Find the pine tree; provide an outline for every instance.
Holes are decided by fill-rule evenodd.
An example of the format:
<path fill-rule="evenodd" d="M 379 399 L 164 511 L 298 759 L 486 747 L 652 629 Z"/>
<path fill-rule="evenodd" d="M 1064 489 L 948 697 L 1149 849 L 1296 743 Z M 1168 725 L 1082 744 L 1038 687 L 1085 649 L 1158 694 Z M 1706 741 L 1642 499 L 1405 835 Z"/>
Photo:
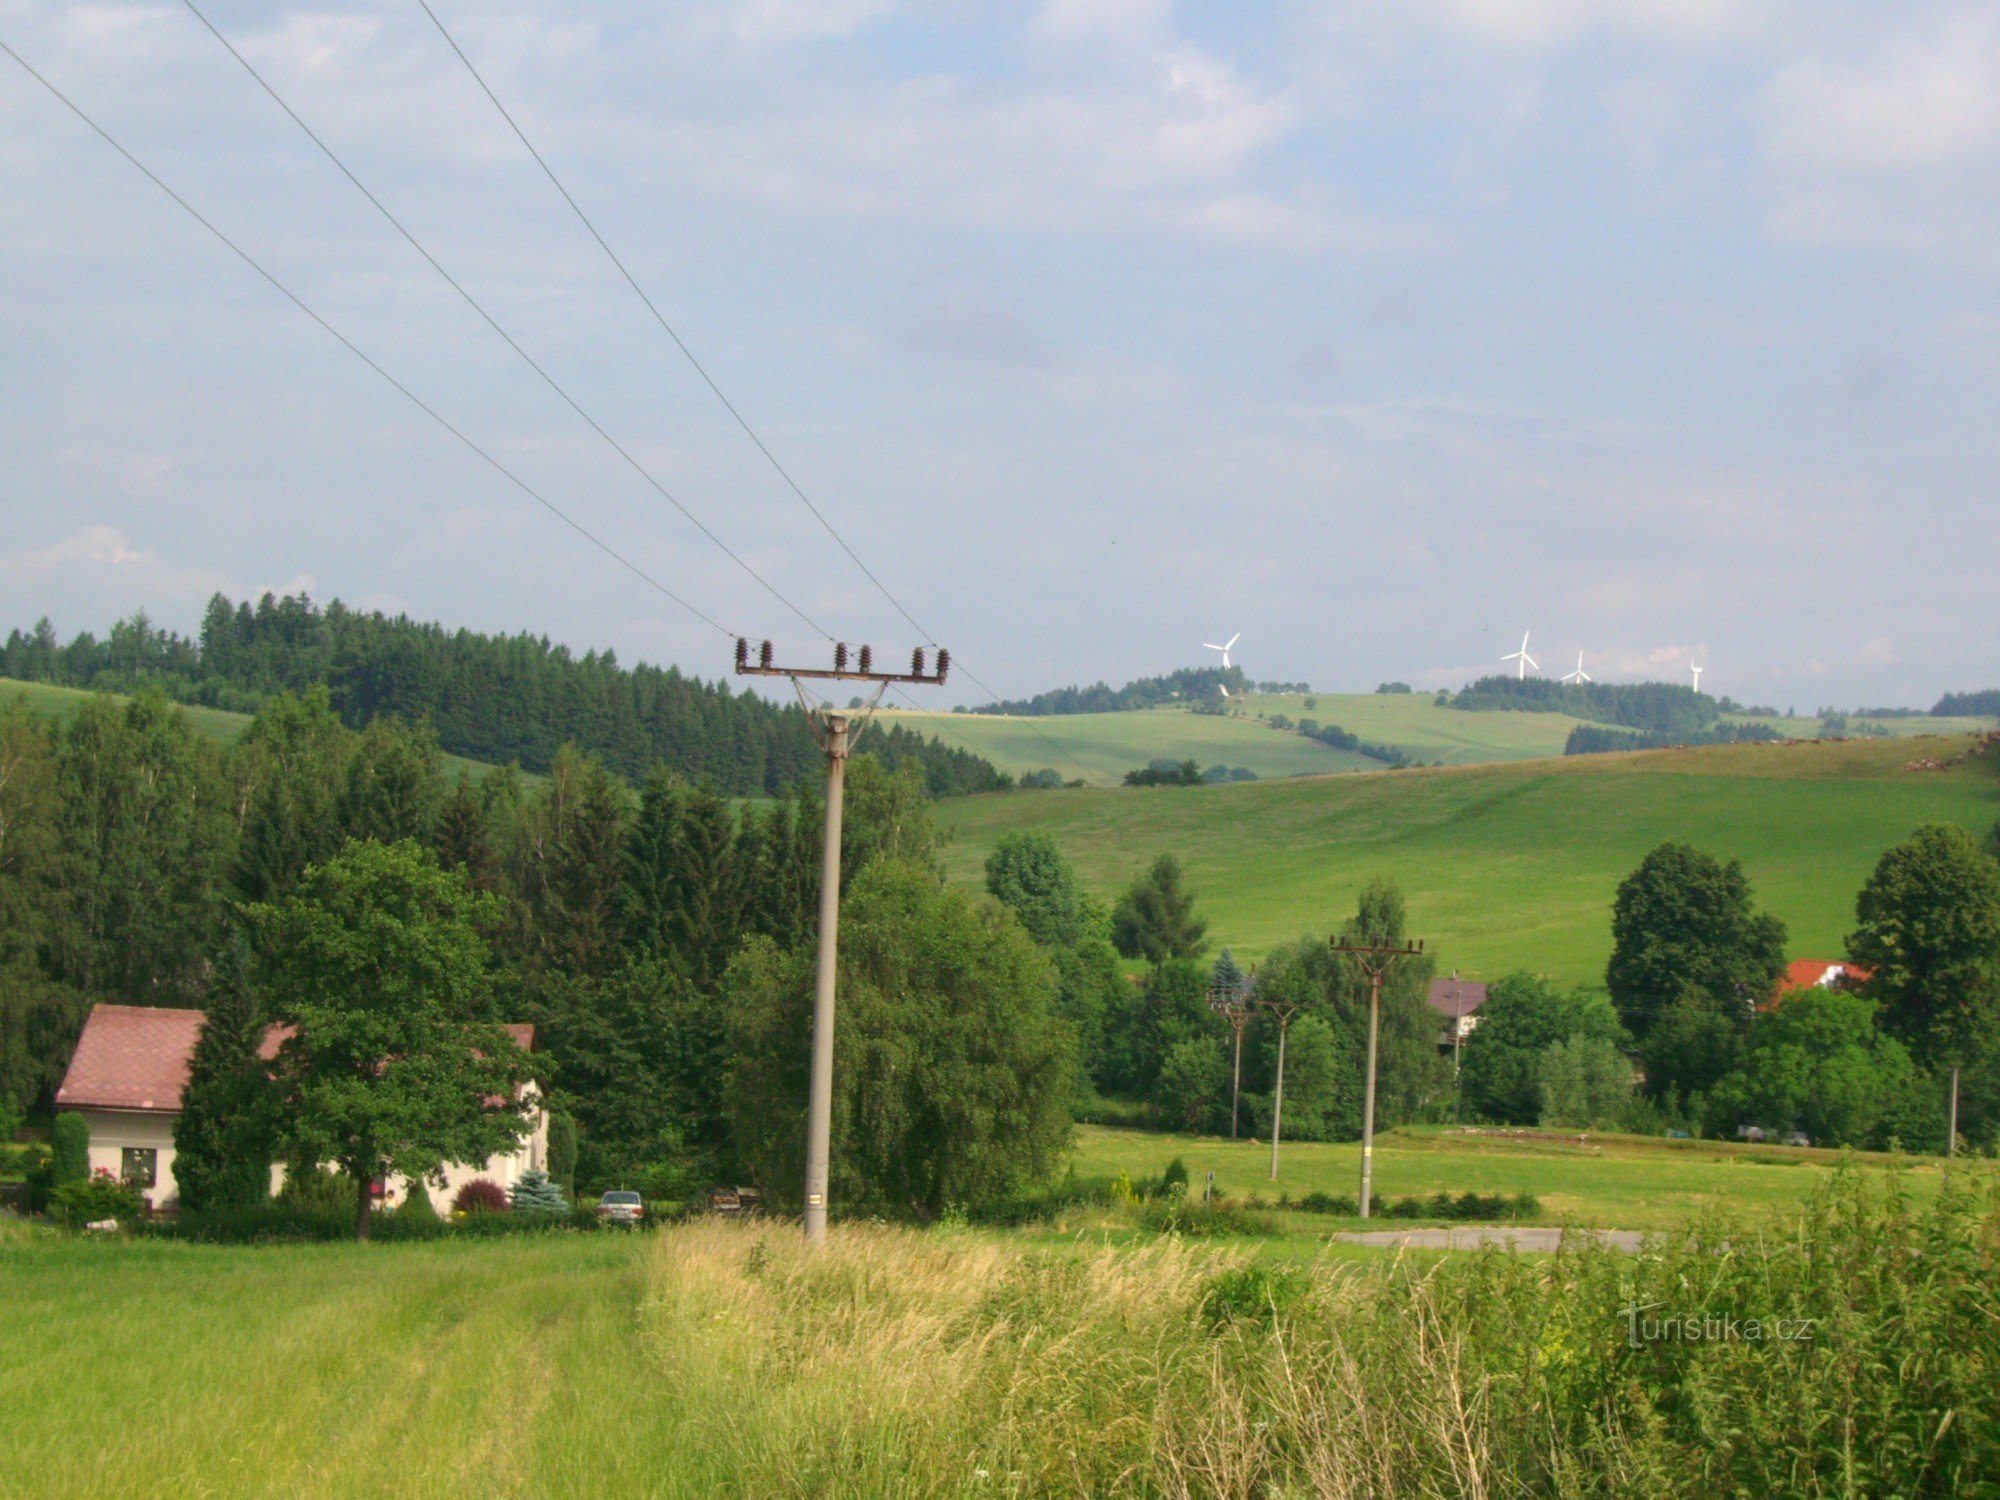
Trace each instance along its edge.
<path fill-rule="evenodd" d="M 1233 997 L 1241 997 L 1245 987 L 1245 975 L 1235 959 L 1231 950 L 1225 947 L 1220 953 L 1210 972 L 1210 991 Z"/>
<path fill-rule="evenodd" d="M 516 1212 L 546 1214 L 566 1214 L 570 1208 L 562 1192 L 546 1172 L 536 1169 L 528 1169 L 511 1192 L 511 1206 Z"/>

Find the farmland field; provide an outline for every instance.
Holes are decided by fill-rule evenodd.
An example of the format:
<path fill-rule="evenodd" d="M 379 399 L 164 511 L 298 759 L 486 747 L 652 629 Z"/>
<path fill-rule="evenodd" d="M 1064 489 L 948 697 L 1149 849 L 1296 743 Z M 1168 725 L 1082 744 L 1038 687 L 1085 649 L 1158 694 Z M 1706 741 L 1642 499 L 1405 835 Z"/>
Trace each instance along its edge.
<path fill-rule="evenodd" d="M 1743 861 L 1759 901 L 1787 922 L 1793 956 L 1840 956 L 1852 920 L 1854 896 L 1881 852 L 1926 820 L 1954 821 L 1983 834 L 2000 817 L 2000 757 L 1970 757 L 1971 738 L 1710 747 L 1197 788 L 1072 790 L 959 798 L 939 804 L 939 819 L 955 836 L 946 856 L 953 879 L 976 885 L 986 851 L 1006 832 L 1038 828 L 1054 835 L 1091 891 L 1108 900 L 1160 851 L 1180 857 L 1215 942 L 1250 958 L 1303 933 L 1327 934 L 1351 911 L 1359 886 L 1378 875 L 1397 879 L 1408 898 L 1412 932 L 1429 940 L 1443 968 L 1486 979 L 1523 967 L 1571 982 L 1599 982 L 1609 953 L 1611 905 L 1617 884 L 1656 843 L 1673 839 Z M 1913 758 L 1957 759 L 1945 772 L 1905 770 Z"/>

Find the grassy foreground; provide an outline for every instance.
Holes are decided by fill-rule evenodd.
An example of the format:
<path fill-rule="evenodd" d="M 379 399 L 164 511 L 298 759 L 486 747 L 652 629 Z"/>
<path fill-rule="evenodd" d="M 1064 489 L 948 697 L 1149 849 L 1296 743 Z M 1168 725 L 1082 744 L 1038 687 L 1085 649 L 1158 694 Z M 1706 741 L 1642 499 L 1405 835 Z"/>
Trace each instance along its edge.
<path fill-rule="evenodd" d="M 1846 1181 L 1782 1223 L 1675 1234 L 1635 1258 L 1580 1244 L 1550 1258 L 1489 1254 L 1260 1264 L 1241 1249 L 1160 1239 L 1136 1246 L 842 1224 L 822 1252 L 806 1252 L 791 1224 L 700 1222 L 656 1234 L 250 1249 L 31 1237 L 0 1245 L 9 1280 L 0 1312 L 0 1397 L 11 1417 L 5 1489 L 31 1495 L 1281 1496 L 1962 1493 L 2000 1465 L 2000 1269 L 1993 1202 L 1958 1198 L 1921 1212 Z M 1734 1336 L 1684 1334 L 1729 1319 Z"/>
<path fill-rule="evenodd" d="M 938 804 L 939 821 L 955 835 L 947 856 L 953 879 L 976 885 L 986 852 L 1006 832 L 1039 828 L 1055 836 L 1093 894 L 1109 900 L 1158 852 L 1173 851 L 1185 866 L 1215 943 L 1250 958 L 1302 933 L 1329 933 L 1353 910 L 1357 891 L 1371 877 L 1393 876 L 1408 897 L 1412 931 L 1428 940 L 1444 968 L 1487 979 L 1521 967 L 1569 982 L 1600 983 L 1610 948 L 1610 916 L 1616 886 L 1654 844 L 1673 839 L 1743 861 L 1760 903 L 1787 922 L 1794 956 L 1839 957 L 1852 922 L 1854 896 L 1881 853 L 1926 820 L 1955 821 L 1982 833 L 2000 816 L 2000 756 L 1966 757 L 1971 738 L 1725 746 L 1196 788 L 1070 790 L 951 799 Z M 1928 757 L 1961 757 L 1945 771 L 1910 771 L 1905 765 Z"/>

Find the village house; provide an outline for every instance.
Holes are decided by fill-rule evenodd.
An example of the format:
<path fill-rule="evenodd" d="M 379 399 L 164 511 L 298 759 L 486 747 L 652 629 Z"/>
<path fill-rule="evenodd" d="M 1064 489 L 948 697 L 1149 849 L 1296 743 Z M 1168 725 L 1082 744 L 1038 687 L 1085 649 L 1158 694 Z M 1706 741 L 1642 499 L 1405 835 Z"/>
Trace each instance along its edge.
<path fill-rule="evenodd" d="M 1427 1000 L 1445 1022 L 1438 1041 L 1440 1051 L 1455 1052 L 1476 1027 L 1479 1019 L 1478 1012 L 1486 997 L 1488 987 L 1484 983 L 1462 980 L 1455 974 L 1449 978 L 1431 980 Z"/>
<path fill-rule="evenodd" d="M 90 1128 L 89 1166 L 134 1182 L 152 1207 L 163 1208 L 176 1202 L 174 1129 L 204 1013 L 199 1010 L 100 1004 L 92 1009 L 56 1097 L 57 1108 L 82 1114 Z M 448 1211 L 453 1197 L 463 1183 L 483 1176 L 510 1192 L 527 1170 L 546 1170 L 548 1119 L 531 1082 L 522 1094 L 533 1102 L 532 1128 L 517 1150 L 477 1164 L 449 1164 L 443 1185 L 431 1184 L 428 1194 L 440 1212 Z M 407 1183 L 398 1176 L 383 1185 L 382 1202 L 391 1206 L 406 1197 Z M 523 1051 L 533 1051 L 534 1026 L 513 1024 L 507 1029 Z M 272 1027 L 260 1050 L 267 1059 L 275 1055 L 284 1033 Z M 272 1191 L 282 1186 L 284 1169 L 281 1163 L 272 1168 Z"/>
<path fill-rule="evenodd" d="M 1840 961 L 1807 958 L 1791 960 L 1771 992 L 1758 1006 L 1758 1010 L 1770 1010 L 1783 997 L 1794 992 L 1816 988 L 1843 989 L 1868 981 L 1873 971 Z"/>

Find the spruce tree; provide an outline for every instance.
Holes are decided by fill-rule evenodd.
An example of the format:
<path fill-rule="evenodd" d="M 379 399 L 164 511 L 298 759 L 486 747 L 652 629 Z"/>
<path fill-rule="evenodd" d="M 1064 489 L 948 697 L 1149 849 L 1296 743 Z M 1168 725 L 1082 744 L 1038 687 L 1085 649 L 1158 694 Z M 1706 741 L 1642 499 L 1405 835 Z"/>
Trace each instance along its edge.
<path fill-rule="evenodd" d="M 267 1068 L 258 1051 L 267 1027 L 244 976 L 244 958 L 240 941 L 232 941 L 222 952 L 208 998 L 206 1017 L 190 1061 L 181 1113 L 175 1125 L 175 1177 L 183 1210 L 203 1212 L 261 1201 L 269 1195 L 271 1158 Z"/>
<path fill-rule="evenodd" d="M 567 1214 L 569 1207 L 562 1192 L 546 1172 L 536 1169 L 528 1169 L 511 1192 L 511 1205 L 515 1212 L 546 1214 Z"/>

